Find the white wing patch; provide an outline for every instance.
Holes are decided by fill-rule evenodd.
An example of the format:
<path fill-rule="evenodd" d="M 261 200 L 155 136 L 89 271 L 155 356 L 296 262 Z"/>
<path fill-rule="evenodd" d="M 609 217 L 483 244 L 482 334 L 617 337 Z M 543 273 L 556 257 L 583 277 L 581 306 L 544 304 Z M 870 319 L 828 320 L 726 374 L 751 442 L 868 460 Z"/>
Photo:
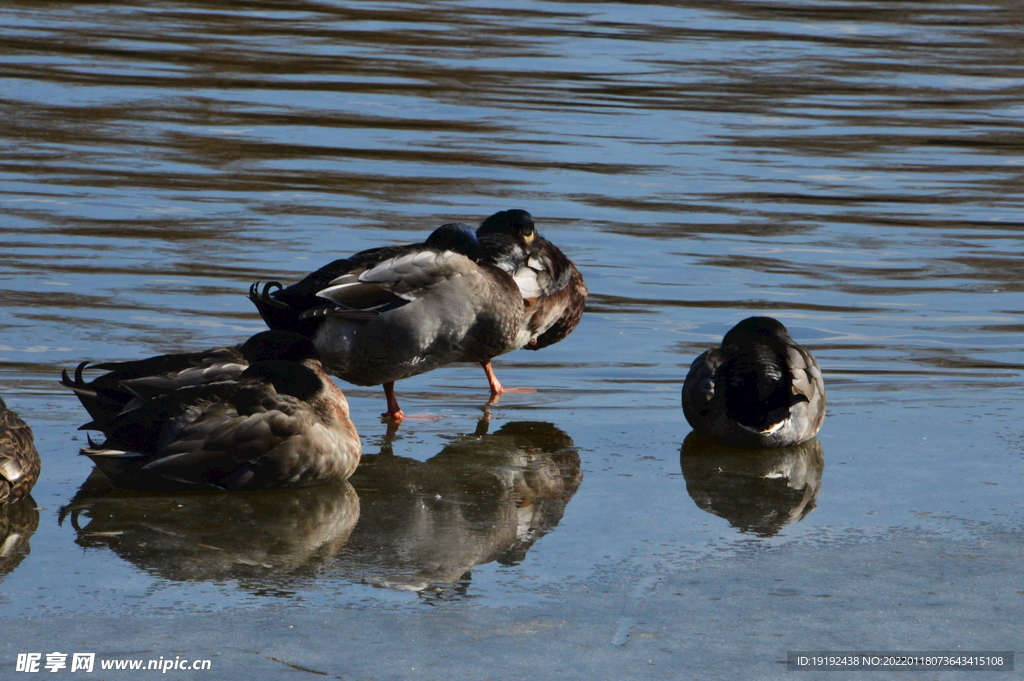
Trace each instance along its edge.
<path fill-rule="evenodd" d="M 7 480 L 12 483 L 21 478 L 23 474 L 23 469 L 14 458 L 9 458 L 0 462 L 0 474 Z"/>
<path fill-rule="evenodd" d="M 533 299 L 541 297 L 542 293 L 542 288 L 538 279 L 538 272 L 530 267 L 519 267 L 512 277 L 518 286 L 524 299 Z"/>

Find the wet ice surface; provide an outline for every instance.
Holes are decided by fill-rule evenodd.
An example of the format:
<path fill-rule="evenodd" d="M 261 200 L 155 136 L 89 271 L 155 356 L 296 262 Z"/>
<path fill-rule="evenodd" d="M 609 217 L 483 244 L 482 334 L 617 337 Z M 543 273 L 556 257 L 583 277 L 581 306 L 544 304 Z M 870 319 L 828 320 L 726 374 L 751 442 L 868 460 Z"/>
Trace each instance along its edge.
<path fill-rule="evenodd" d="M 57 511 L 79 480 L 41 482 L 37 494 L 43 520 L 27 560 L 5 579 L 4 610 L 19 625 L 9 640 L 12 652 L 46 641 L 115 655 L 148 650 L 214 659 L 221 679 L 244 669 L 274 671 L 276 658 L 345 678 L 354 673 L 375 678 L 439 678 L 448 672 L 482 676 L 498 665 L 513 675 L 550 664 L 555 677 L 664 678 L 682 665 L 712 677 L 743 669 L 761 676 L 783 675 L 787 649 L 1012 649 L 1014 622 L 1021 622 L 1020 589 L 1014 568 L 1020 553 L 1020 504 L 1013 480 L 1021 474 L 1014 427 L 991 416 L 1016 389 L 991 390 L 991 403 L 963 410 L 953 394 L 933 394 L 926 406 L 894 400 L 872 405 L 839 398 L 821 442 L 826 464 L 814 510 L 771 537 L 738 531 L 725 519 L 701 510 L 689 495 L 679 460 L 685 430 L 673 405 L 611 410 L 595 406 L 544 408 L 577 428 L 582 481 L 554 525 L 521 555 L 510 555 L 507 535 L 518 526 L 495 515 L 501 494 L 471 493 L 447 505 L 430 497 L 412 498 L 432 485 L 426 475 L 416 477 L 417 491 L 397 490 L 360 491 L 361 516 L 352 531 L 345 519 L 319 522 L 312 545 L 273 560 L 260 553 L 267 529 L 252 527 L 243 541 L 224 533 L 214 551 L 198 550 L 198 561 L 182 564 L 181 551 L 196 548 L 173 533 L 192 532 L 192 542 L 214 543 L 189 523 L 154 513 L 95 530 L 133 532 L 135 536 L 88 537 L 56 522 Z M 438 456 L 453 431 L 476 427 L 473 408 L 432 421 L 406 423 L 394 454 Z M 204 561 L 235 544 L 245 549 L 209 567 Z M 994 433 L 980 441 L 971 425 L 986 417 Z M 469 500 L 466 523 L 453 522 L 447 512 Z M 538 411 L 525 402 L 493 410 L 512 414 Z M 80 476 L 87 470 L 65 444 L 63 450 Z M 393 517 L 374 512 L 374 503 L 398 511 Z M 496 546 L 508 555 L 483 563 Z M 298 513 L 285 524 L 302 524 Z M 919 435 L 944 431 L 944 438 Z"/>
<path fill-rule="evenodd" d="M 86 650 L 106 656 L 213 658 L 209 679 L 296 670 L 280 660 L 342 678 L 437 678 L 536 675 L 554 678 L 782 677 L 787 650 L 1009 650 L 1019 641 L 1021 531 L 1019 80 L 1006 3 L 983 4 L 725 3 L 714 13 L 695 2 L 674 7 L 537 3 L 514 15 L 480 2 L 433 10 L 425 5 L 174 6 L 163 9 L 68 4 L 45 13 L 28 4 L 5 7 L 0 49 L 3 122 L 0 389 L 36 432 L 45 472 L 34 493 L 40 520 L 18 520 L 32 552 L 0 564 L 0 666 L 27 651 Z M 91 466 L 82 456 L 84 410 L 56 384 L 60 369 L 84 360 L 127 359 L 239 341 L 263 327 L 243 293 L 255 279 L 292 281 L 329 259 L 379 244 L 418 240 L 443 221 L 474 221 L 506 207 L 528 208 L 544 233 L 576 260 L 592 292 L 582 325 L 561 345 L 498 359 L 503 384 L 538 388 L 485 409 L 486 385 L 479 367 L 452 367 L 397 384 L 409 420 L 389 439 L 381 390 L 345 386 L 367 459 L 349 488 L 228 499 L 79 494 Z M 817 451 L 778 463 L 805 483 L 773 486 L 744 474 L 754 463 L 687 450 L 678 392 L 691 359 L 752 312 L 776 315 L 815 354 L 825 373 L 830 408 Z"/>

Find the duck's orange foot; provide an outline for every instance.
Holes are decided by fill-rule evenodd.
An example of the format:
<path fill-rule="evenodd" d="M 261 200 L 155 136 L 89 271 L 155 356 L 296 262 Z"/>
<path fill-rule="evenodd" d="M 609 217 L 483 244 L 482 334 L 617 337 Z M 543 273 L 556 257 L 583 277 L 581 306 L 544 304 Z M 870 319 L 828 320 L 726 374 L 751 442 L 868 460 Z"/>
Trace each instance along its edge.
<path fill-rule="evenodd" d="M 480 362 L 487 377 L 491 393 L 491 399 L 490 404 L 496 403 L 502 394 L 507 393 L 533 393 L 538 391 L 532 388 L 506 388 L 499 382 L 493 370 L 491 362 Z"/>
<path fill-rule="evenodd" d="M 384 418 L 390 418 L 395 424 L 400 423 L 404 419 L 404 415 L 398 404 L 394 389 L 394 381 L 383 383 L 387 406 L 387 411 L 381 415 Z"/>

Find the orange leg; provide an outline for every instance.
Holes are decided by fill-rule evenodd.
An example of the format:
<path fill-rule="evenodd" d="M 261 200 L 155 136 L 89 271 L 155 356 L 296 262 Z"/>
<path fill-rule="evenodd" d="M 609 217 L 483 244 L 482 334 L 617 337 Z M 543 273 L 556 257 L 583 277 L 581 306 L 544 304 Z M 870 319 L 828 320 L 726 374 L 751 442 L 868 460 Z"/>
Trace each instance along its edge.
<path fill-rule="evenodd" d="M 499 382 L 494 372 L 492 364 L 489 360 L 480 363 L 484 370 L 487 377 L 491 392 L 491 404 L 495 404 L 500 396 L 505 393 L 533 393 L 538 392 L 534 389 L 530 388 L 506 388 Z"/>
<path fill-rule="evenodd" d="M 489 360 L 480 363 L 484 370 L 489 384 L 492 399 L 499 397 L 505 390 L 495 375 L 491 361 Z"/>
<path fill-rule="evenodd" d="M 394 380 L 383 384 L 386 398 L 388 411 L 382 414 L 382 416 L 391 418 L 395 423 L 399 423 L 404 419 L 404 415 L 398 404 L 394 389 Z"/>

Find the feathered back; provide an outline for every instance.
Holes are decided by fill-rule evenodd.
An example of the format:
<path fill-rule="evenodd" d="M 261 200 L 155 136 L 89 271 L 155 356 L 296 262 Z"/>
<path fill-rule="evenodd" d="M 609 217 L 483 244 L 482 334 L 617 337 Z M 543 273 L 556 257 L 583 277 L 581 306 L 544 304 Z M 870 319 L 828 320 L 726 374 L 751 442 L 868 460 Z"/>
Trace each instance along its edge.
<path fill-rule="evenodd" d="M 41 470 L 41 460 L 34 444 L 34 438 L 30 427 L 0 399 L 0 507 L 13 503 L 27 496 L 37 481 Z"/>
<path fill-rule="evenodd" d="M 740 322 L 726 334 L 721 345 L 704 352 L 692 364 L 683 388 L 682 398 L 684 414 L 694 430 L 727 445 L 742 447 L 781 447 L 801 443 L 813 437 L 821 427 L 825 414 L 825 395 L 821 372 L 811 353 L 794 342 L 783 324 L 770 317 L 751 317 Z"/>

